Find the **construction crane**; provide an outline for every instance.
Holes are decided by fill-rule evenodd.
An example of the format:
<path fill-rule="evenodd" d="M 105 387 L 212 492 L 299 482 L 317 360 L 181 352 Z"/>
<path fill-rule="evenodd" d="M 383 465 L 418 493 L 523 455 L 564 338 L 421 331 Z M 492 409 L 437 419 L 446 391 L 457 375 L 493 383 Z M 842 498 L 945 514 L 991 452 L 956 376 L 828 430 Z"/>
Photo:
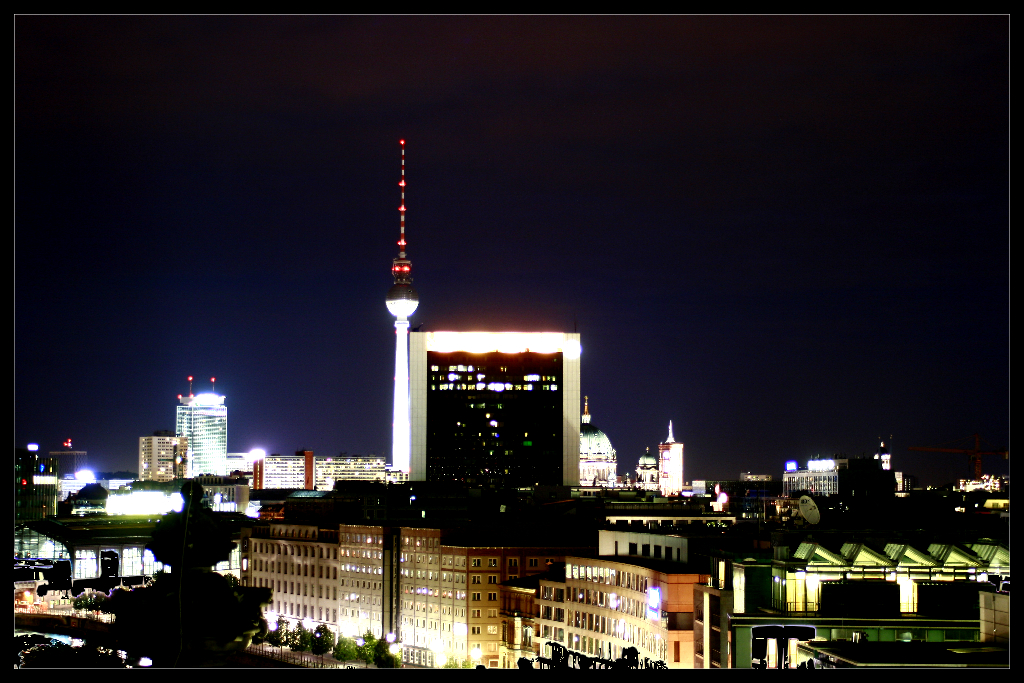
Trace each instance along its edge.
<path fill-rule="evenodd" d="M 1004 460 L 1008 460 L 1008 450 L 995 450 L 985 451 L 981 450 L 981 441 L 980 437 L 977 433 L 973 435 L 974 443 L 974 448 L 948 448 L 945 444 L 935 447 L 908 447 L 908 450 L 917 451 L 938 452 L 967 454 L 972 468 L 975 480 L 980 480 L 982 475 L 982 463 L 980 455 L 1001 455 Z M 971 437 L 952 442 L 948 445 L 960 444 L 968 441 Z"/>

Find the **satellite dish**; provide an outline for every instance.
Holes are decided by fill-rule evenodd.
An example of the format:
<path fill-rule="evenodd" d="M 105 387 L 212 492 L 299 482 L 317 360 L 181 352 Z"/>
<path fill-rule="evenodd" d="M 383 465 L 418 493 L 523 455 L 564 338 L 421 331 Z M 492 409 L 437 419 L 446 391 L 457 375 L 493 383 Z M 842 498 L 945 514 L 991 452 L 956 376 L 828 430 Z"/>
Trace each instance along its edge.
<path fill-rule="evenodd" d="M 799 500 L 799 511 L 802 517 L 810 524 L 816 524 L 820 522 L 820 513 L 818 507 L 810 496 L 804 495 Z"/>

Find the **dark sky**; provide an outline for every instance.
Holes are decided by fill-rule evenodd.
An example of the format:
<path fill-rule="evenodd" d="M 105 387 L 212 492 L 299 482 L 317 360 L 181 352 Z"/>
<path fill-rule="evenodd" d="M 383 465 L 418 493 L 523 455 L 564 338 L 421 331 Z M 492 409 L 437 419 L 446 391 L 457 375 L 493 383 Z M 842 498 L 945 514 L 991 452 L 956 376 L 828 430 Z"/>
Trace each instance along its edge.
<path fill-rule="evenodd" d="M 669 419 L 686 449 L 686 478 L 737 478 L 740 471 L 780 473 L 786 459 L 875 452 L 878 437 L 892 435 L 895 468 L 916 473 L 924 484 L 940 484 L 967 473 L 966 457 L 906 451 L 980 433 L 992 446 L 1009 446 L 1008 17 L 21 17 L 15 17 L 14 443 L 38 442 L 47 451 L 71 436 L 97 469 L 137 468 L 137 437 L 173 427 L 177 394 L 187 393 L 186 375 L 218 378 L 217 391 L 227 396 L 229 451 L 390 453 L 394 324 L 384 305 L 398 228 L 400 137 L 407 140 L 408 249 L 421 302 L 412 322 L 426 330 L 578 330 L 582 336 L 582 392 L 618 451 L 621 474 L 666 436 Z M 1006 462 L 989 457 L 985 471 L 1007 471 Z"/>

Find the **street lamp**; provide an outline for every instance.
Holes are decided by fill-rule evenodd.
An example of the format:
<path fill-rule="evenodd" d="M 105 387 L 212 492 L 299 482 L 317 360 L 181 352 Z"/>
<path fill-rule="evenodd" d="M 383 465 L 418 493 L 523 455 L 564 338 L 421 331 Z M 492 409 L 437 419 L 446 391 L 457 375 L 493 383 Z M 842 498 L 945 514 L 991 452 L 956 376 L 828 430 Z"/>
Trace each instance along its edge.
<path fill-rule="evenodd" d="M 447 659 L 444 653 L 444 647 L 442 641 L 439 639 L 435 639 L 430 646 L 431 651 L 434 653 L 434 663 L 435 667 L 443 667 Z"/>
<path fill-rule="evenodd" d="M 479 646 L 472 648 L 470 653 L 471 657 L 474 662 L 479 663 L 482 653 L 482 652 Z"/>

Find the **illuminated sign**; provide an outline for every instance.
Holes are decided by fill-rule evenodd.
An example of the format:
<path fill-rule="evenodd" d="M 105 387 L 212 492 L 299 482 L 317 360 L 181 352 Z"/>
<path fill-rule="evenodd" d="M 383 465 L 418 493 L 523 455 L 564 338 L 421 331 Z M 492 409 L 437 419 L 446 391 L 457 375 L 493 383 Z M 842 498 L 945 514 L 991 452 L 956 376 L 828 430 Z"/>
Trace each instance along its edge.
<path fill-rule="evenodd" d="M 647 600 L 647 616 L 648 620 L 654 622 L 660 620 L 661 593 L 659 587 L 652 587 L 648 589 Z"/>
<path fill-rule="evenodd" d="M 797 461 L 789 460 L 791 461 L 786 461 L 785 466 L 785 470 L 788 472 L 798 471 L 798 465 Z"/>
<path fill-rule="evenodd" d="M 507 332 L 426 332 L 426 351 L 443 352 L 451 352 L 460 351 L 472 353 L 488 353 L 492 352 L 511 353 L 533 352 L 538 353 L 555 353 L 560 352 L 568 359 L 577 359 L 582 351 L 578 339 L 567 339 L 568 334 L 543 332 L 533 333 Z"/>
<path fill-rule="evenodd" d="M 812 460 L 808 461 L 808 469 L 811 471 L 834 471 L 836 467 L 835 461 L 830 459 L 824 460 Z"/>

